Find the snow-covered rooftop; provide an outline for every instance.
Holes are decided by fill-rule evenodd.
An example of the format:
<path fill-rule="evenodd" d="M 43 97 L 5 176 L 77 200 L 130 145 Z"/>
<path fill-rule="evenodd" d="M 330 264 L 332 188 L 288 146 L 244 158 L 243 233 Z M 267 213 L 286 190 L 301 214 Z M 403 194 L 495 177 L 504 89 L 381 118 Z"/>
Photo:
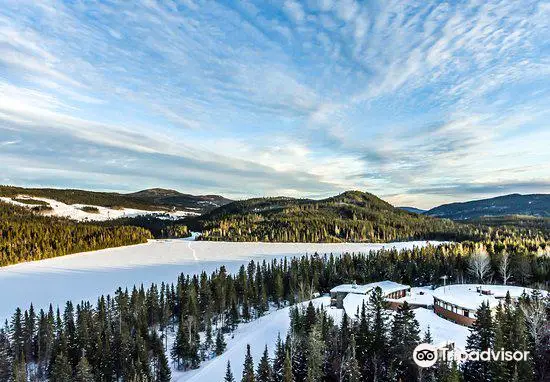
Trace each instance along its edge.
<path fill-rule="evenodd" d="M 335 287 L 330 290 L 331 293 L 341 292 L 346 293 L 365 294 L 378 287 L 382 288 L 382 293 L 385 295 L 401 290 L 410 288 L 409 286 L 397 283 L 392 281 L 387 280 L 383 281 L 360 285 L 354 284 L 343 284 Z"/>
<path fill-rule="evenodd" d="M 363 303 L 367 305 L 370 294 L 366 295 L 350 293 L 343 299 L 343 307 L 346 313 L 349 317 L 354 318 L 357 313 L 361 310 Z"/>
<path fill-rule="evenodd" d="M 533 289 L 524 287 L 504 285 L 491 285 L 469 284 L 456 284 L 438 288 L 434 291 L 433 296 L 438 299 L 465 309 L 472 310 L 477 310 L 483 302 L 487 302 L 491 308 L 498 306 L 500 298 L 504 298 L 508 291 L 513 299 L 519 297 L 524 293 L 529 294 L 533 293 Z M 482 294 L 477 290 L 481 290 L 489 294 Z"/>
<path fill-rule="evenodd" d="M 368 284 L 364 285 L 350 284 L 342 284 L 335 287 L 330 290 L 331 293 L 346 293 L 361 294 L 365 294 L 374 288 Z"/>
<path fill-rule="evenodd" d="M 402 302 L 406 301 L 410 304 L 423 305 L 428 306 L 433 305 L 433 295 L 434 291 L 431 286 L 425 286 L 423 287 L 413 287 L 407 295 L 398 299 L 388 299 L 388 301 Z"/>

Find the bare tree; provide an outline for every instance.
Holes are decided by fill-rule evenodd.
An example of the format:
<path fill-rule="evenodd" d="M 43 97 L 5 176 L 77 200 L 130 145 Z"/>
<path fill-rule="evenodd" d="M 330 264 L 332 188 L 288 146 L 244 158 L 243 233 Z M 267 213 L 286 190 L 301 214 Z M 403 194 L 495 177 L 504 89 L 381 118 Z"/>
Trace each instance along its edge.
<path fill-rule="evenodd" d="M 492 274 L 491 269 L 490 260 L 489 256 L 487 252 L 484 248 L 482 248 L 470 256 L 469 261 L 468 268 L 468 272 L 477 280 L 482 284 L 488 278 L 490 278 Z"/>
<path fill-rule="evenodd" d="M 532 295 L 530 300 L 523 302 L 520 306 L 524 315 L 528 333 L 533 343 L 535 352 L 534 357 L 538 375 L 543 376 L 550 370 L 550 366 L 544 361 L 545 347 L 544 343 L 550 338 L 550 328 L 546 313 L 546 305 L 540 292 L 535 291 Z"/>
<path fill-rule="evenodd" d="M 511 278 L 510 261 L 510 257 L 508 253 L 504 250 L 501 256 L 498 271 L 503 281 L 503 285 L 507 285 L 508 280 Z"/>

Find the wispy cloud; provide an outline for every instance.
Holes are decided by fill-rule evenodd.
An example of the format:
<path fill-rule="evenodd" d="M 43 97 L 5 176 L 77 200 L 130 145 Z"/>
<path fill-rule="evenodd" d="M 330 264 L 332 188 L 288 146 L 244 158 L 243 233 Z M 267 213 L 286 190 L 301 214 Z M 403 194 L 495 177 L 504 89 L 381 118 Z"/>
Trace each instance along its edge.
<path fill-rule="evenodd" d="M 144 178 L 151 185 L 165 185 L 195 192 L 206 191 L 237 195 L 284 194 L 320 196 L 350 188 L 368 189 L 396 203 L 406 202 L 425 207 L 450 199 L 513 189 L 512 185 L 532 185 L 532 192 L 545 190 L 550 156 L 543 143 L 548 141 L 548 102 L 550 98 L 550 49 L 547 44 L 549 7 L 548 1 L 511 2 L 503 0 L 457 3 L 404 2 L 396 0 L 371 2 L 318 0 L 245 1 L 239 2 L 166 1 L 83 3 L 52 1 L 6 0 L 0 10 L 0 142 L 18 142 L 1 146 L 0 160 L 8 165 L 4 179 L 29 184 L 63 182 L 105 188 L 140 187 Z M 49 155 L 44 142 L 56 148 L 60 155 Z M 477 184 L 495 185 L 482 189 Z M 507 171 L 519 167 L 526 171 Z"/>

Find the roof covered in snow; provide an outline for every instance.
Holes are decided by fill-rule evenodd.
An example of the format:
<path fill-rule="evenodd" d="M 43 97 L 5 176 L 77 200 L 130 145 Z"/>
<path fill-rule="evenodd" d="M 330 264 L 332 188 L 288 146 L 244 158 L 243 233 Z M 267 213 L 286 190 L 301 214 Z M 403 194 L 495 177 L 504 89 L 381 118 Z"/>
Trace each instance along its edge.
<path fill-rule="evenodd" d="M 434 291 L 433 296 L 438 299 L 465 309 L 473 310 L 477 310 L 482 303 L 487 302 L 491 308 L 499 305 L 499 299 L 504 298 L 508 291 L 513 299 L 519 297 L 524 293 L 529 294 L 533 293 L 533 289 L 524 287 L 504 285 L 491 285 L 469 284 L 456 284 L 438 288 Z M 479 292 L 483 290 L 486 294 Z"/>
<path fill-rule="evenodd" d="M 330 290 L 331 293 L 345 293 L 364 294 L 368 293 L 372 288 L 369 284 L 365 285 L 349 284 L 342 284 L 335 287 Z"/>
<path fill-rule="evenodd" d="M 343 292 L 344 293 L 365 294 L 378 287 L 382 288 L 382 293 L 385 295 L 398 291 L 411 288 L 410 286 L 401 284 L 391 281 L 386 280 L 362 285 L 352 284 L 343 284 L 335 287 L 330 290 L 331 293 Z"/>

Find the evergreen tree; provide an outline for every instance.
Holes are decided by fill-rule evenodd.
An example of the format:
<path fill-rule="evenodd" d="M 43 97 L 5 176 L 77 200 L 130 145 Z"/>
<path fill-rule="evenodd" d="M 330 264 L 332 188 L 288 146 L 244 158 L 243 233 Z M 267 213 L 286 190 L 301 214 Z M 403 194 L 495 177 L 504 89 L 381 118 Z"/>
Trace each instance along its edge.
<path fill-rule="evenodd" d="M 293 372 L 291 358 L 289 350 L 287 349 L 286 351 L 284 365 L 284 376 L 283 381 L 286 382 L 293 382 L 295 381 Z"/>
<path fill-rule="evenodd" d="M 91 370 L 91 367 L 86 357 L 82 356 L 78 364 L 77 365 L 75 375 L 75 382 L 94 382 L 94 378 L 93 374 Z"/>
<path fill-rule="evenodd" d="M 272 370 L 273 374 L 273 382 L 283 382 L 284 378 L 284 366 L 286 353 L 285 351 L 285 347 L 282 341 L 279 332 L 276 344 Z"/>
<path fill-rule="evenodd" d="M 219 329 L 216 336 L 216 341 L 215 352 L 218 357 L 220 355 L 225 351 L 226 347 L 226 343 L 221 329 Z"/>
<path fill-rule="evenodd" d="M 11 349 L 10 341 L 8 335 L 8 331 L 2 328 L 0 331 L 0 381 L 8 381 L 8 380 L 12 373 L 11 367 L 12 369 L 13 359 Z"/>
<path fill-rule="evenodd" d="M 313 382 L 318 381 L 323 379 L 323 368 L 325 352 L 325 345 L 322 339 L 320 329 L 318 325 L 314 325 L 310 330 L 308 338 L 307 357 L 307 382 Z"/>
<path fill-rule="evenodd" d="M 235 380 L 232 373 L 231 368 L 229 360 L 227 364 L 226 372 L 224 380 L 224 382 L 235 382 Z"/>
<path fill-rule="evenodd" d="M 244 365 L 243 373 L 241 381 L 244 382 L 255 382 L 254 365 L 253 359 L 251 355 L 251 351 L 250 346 L 251 345 L 247 344 L 247 349 L 245 358 Z"/>
<path fill-rule="evenodd" d="M 52 369 L 50 377 L 50 382 L 72 382 L 73 380 L 72 369 L 68 359 L 65 353 L 60 353 L 55 357 L 55 361 L 53 362 Z"/>
<path fill-rule="evenodd" d="M 468 336 L 466 348 L 469 351 L 483 351 L 493 348 L 494 340 L 494 329 L 491 311 L 488 303 L 483 302 L 477 311 L 476 316 L 476 320 L 472 326 L 470 335 Z M 493 376 L 491 362 L 469 360 L 464 363 L 464 376 L 467 381 L 476 382 L 491 382 Z"/>
<path fill-rule="evenodd" d="M 258 365 L 256 377 L 256 382 L 272 382 L 272 371 L 268 353 L 267 345 L 266 345 L 262 356 Z"/>

